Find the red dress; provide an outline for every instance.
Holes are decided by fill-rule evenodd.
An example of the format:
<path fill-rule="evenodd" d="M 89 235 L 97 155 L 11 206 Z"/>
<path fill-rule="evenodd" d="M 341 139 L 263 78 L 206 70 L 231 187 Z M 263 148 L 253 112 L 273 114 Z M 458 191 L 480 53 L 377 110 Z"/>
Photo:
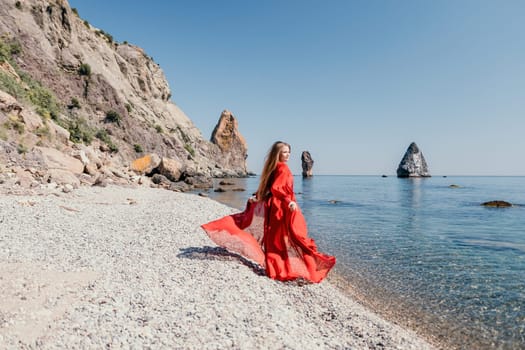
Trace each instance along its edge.
<path fill-rule="evenodd" d="M 303 215 L 298 207 L 294 212 L 287 207 L 291 201 L 296 202 L 293 186 L 293 176 L 285 162 L 279 162 L 273 174 L 273 182 L 271 188 L 271 196 L 264 202 L 248 203 L 244 212 L 230 215 L 208 223 L 201 226 L 210 238 L 218 245 L 252 260 L 265 267 L 267 276 L 273 279 L 284 281 L 303 278 L 312 282 L 320 282 L 335 264 L 335 257 L 323 254 L 317 251 L 315 242 L 307 236 L 307 226 Z"/>

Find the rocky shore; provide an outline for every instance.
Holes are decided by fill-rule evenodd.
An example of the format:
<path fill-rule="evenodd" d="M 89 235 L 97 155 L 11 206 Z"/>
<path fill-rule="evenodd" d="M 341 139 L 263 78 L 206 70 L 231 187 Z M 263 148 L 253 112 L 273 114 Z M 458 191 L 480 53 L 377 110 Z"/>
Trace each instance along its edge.
<path fill-rule="evenodd" d="M 82 187 L 69 193 L 57 192 L 45 195 L 0 195 L 0 344 L 6 348 L 37 348 L 42 349 L 75 348 L 89 349 L 112 348 L 194 349 L 430 349 L 434 348 L 414 333 L 386 321 L 357 303 L 328 281 L 319 284 L 283 283 L 268 279 L 261 270 L 250 262 L 214 246 L 198 225 L 236 210 L 209 199 L 194 195 L 144 187 L 126 187 L 110 185 L 106 187 Z"/>

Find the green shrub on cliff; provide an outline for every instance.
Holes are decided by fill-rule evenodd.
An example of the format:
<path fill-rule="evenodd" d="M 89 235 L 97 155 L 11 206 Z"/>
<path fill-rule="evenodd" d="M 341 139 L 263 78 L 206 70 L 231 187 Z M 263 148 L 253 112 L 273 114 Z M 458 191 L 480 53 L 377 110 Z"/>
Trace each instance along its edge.
<path fill-rule="evenodd" d="M 180 133 L 179 134 L 183 141 L 187 144 L 191 142 L 191 140 L 187 134 L 186 134 L 178 125 L 176 130 Z"/>
<path fill-rule="evenodd" d="M 9 118 L 3 125 L 5 128 L 15 130 L 20 134 L 23 134 L 25 130 L 25 124 L 17 119 L 15 119 Z"/>
<path fill-rule="evenodd" d="M 27 153 L 28 149 L 24 144 L 20 143 L 17 146 L 17 151 L 20 155 L 21 154 Z"/>
<path fill-rule="evenodd" d="M 20 78 L 20 80 L 13 74 L 2 71 L 0 73 L 0 88 L 18 99 L 21 99 L 34 105 L 37 113 L 44 117 L 57 119 L 62 110 L 61 106 L 53 92 L 46 88 L 38 81 L 34 79 L 28 74 L 20 70 L 12 58 L 21 52 L 21 47 L 19 43 L 2 36 L 0 39 L 0 62 L 8 62 L 16 72 Z"/>
<path fill-rule="evenodd" d="M 107 131 L 108 130 L 103 129 L 99 129 L 96 133 L 96 135 L 95 136 L 106 144 L 111 143 L 111 140 L 109 135 Z"/>
<path fill-rule="evenodd" d="M 110 137 L 108 131 L 104 129 L 99 129 L 96 133 L 96 135 L 95 136 L 102 141 L 109 147 L 110 151 L 114 153 L 118 152 L 119 149 L 118 148 L 113 142 Z"/>
<path fill-rule="evenodd" d="M 90 126 L 84 118 L 79 118 L 75 120 L 70 121 L 66 127 L 70 133 L 70 140 L 76 143 L 84 143 L 89 145 L 93 141 L 95 134 L 95 129 Z"/>
<path fill-rule="evenodd" d="M 0 89 L 4 91 L 17 98 L 24 98 L 26 94 L 26 92 L 20 84 L 20 83 L 16 81 L 14 77 L 1 71 L 0 72 Z"/>
<path fill-rule="evenodd" d="M 185 144 L 184 147 L 189 154 L 193 157 L 195 156 L 195 151 L 193 147 L 189 144 Z"/>
<path fill-rule="evenodd" d="M 99 30 L 95 32 L 97 35 L 104 36 L 110 44 L 113 43 L 113 38 L 111 34 L 107 33 L 103 30 Z"/>
<path fill-rule="evenodd" d="M 35 105 L 37 113 L 44 117 L 53 119 L 57 120 L 61 110 L 60 104 L 54 95 L 51 91 L 44 87 L 38 82 L 33 81 L 29 84 L 30 88 L 28 92 L 28 97 L 31 102 Z"/>
<path fill-rule="evenodd" d="M 0 71 L 0 88 L 18 99 L 21 99 L 34 105 L 36 112 L 45 118 L 50 118 L 57 120 L 59 115 L 62 111 L 62 107 L 58 100 L 52 91 L 45 87 L 38 81 L 33 78 L 28 74 L 20 70 L 13 58 L 22 51 L 20 44 L 14 40 L 10 40 L 4 36 L 0 36 L 0 62 L 8 62 L 20 77 L 19 81 L 15 75 Z"/>
<path fill-rule="evenodd" d="M 14 66 L 13 57 L 18 54 L 21 53 L 22 49 L 20 45 L 15 39 L 10 39 L 4 35 L 0 37 L 0 63 L 5 61 L 9 61 Z"/>
<path fill-rule="evenodd" d="M 32 104 L 38 114 L 45 118 L 50 118 L 57 120 L 62 109 L 57 99 L 51 91 L 45 88 L 38 82 L 31 80 L 24 76 L 23 80 L 29 88 L 25 90 L 22 86 L 14 77 L 3 72 L 0 72 L 0 89 L 8 93 L 18 99 L 23 100 Z"/>
<path fill-rule="evenodd" d="M 115 123 L 120 126 L 121 117 L 120 114 L 113 110 L 111 110 L 106 113 L 105 121 L 108 122 Z"/>
<path fill-rule="evenodd" d="M 79 68 L 78 70 L 78 74 L 82 76 L 90 76 L 91 74 L 91 69 L 90 65 L 86 63 L 82 63 Z"/>
<path fill-rule="evenodd" d="M 71 100 L 70 104 L 69 104 L 68 108 L 72 109 L 75 108 L 79 109 L 81 107 L 80 104 L 79 100 L 77 98 L 73 97 Z"/>
<path fill-rule="evenodd" d="M 50 130 L 48 125 L 46 123 L 44 126 L 38 127 L 35 131 L 35 135 L 36 135 L 42 138 L 45 137 L 49 137 L 50 135 Z"/>

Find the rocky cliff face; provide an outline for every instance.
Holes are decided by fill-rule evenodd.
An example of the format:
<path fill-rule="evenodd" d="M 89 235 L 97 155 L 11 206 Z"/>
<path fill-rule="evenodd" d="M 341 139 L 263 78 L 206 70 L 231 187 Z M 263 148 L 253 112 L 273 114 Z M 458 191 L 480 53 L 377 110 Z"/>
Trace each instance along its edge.
<path fill-rule="evenodd" d="M 244 176 L 248 173 L 247 172 L 246 160 L 247 156 L 247 145 L 244 137 L 240 134 L 237 121 L 233 114 L 229 110 L 224 110 L 221 115 L 219 121 L 213 131 L 211 138 L 211 142 L 219 147 L 222 156 L 218 161 L 223 167 L 231 169 L 239 169 L 239 175 Z"/>
<path fill-rule="evenodd" d="M 1 0 L 0 13 L 0 126 L 0 172 L 7 173 L 9 169 L 34 167 L 34 172 L 46 173 L 49 167 L 41 155 L 41 148 L 54 148 L 67 157 L 83 158 L 84 165 L 92 164 L 81 173 L 86 182 L 100 174 L 116 178 L 130 182 L 133 177 L 129 165 L 134 160 L 150 153 L 179 162 L 187 173 L 180 178 L 198 175 L 207 177 L 229 175 L 246 176 L 246 165 L 217 144 L 205 140 L 189 118 L 171 100 L 171 90 L 160 67 L 140 48 L 131 44 L 114 42 L 111 35 L 92 26 L 73 11 L 66 0 L 27 0 L 21 1 Z"/>
<path fill-rule="evenodd" d="M 397 172 L 397 176 L 402 178 L 413 177 L 430 177 L 428 166 L 422 153 L 419 149 L 416 143 L 412 142 L 409 146 L 402 159 L 398 167 Z"/>

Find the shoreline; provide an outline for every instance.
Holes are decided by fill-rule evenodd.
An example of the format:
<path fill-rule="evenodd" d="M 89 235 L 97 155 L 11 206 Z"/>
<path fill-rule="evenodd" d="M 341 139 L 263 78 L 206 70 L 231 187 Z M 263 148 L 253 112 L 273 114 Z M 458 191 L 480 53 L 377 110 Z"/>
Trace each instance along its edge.
<path fill-rule="evenodd" d="M 386 299 L 372 294 L 378 290 L 374 290 L 366 295 L 365 295 L 357 289 L 348 278 L 336 271 L 332 271 L 327 281 L 332 284 L 348 297 L 352 299 L 380 317 L 402 328 L 413 332 L 437 349 L 460 349 L 463 345 L 449 341 L 435 329 L 430 329 L 432 324 L 428 318 L 428 315 L 414 309 L 409 305 L 400 304 L 408 308 L 404 308 L 400 306 L 393 307 L 394 300 L 390 299 Z M 418 322 L 424 320 L 423 324 Z M 400 302 L 400 300 L 395 300 L 395 302 Z"/>
<path fill-rule="evenodd" d="M 39 196 L 0 196 L 0 264 L 4 267 L 0 276 L 0 293 L 4 294 L 0 306 L 0 342 L 10 345 L 23 345 L 50 348 L 63 346 L 89 348 L 104 346 L 130 347 L 221 348 L 277 348 L 298 349 L 321 348 L 396 349 L 436 349 L 415 332 L 388 321 L 364 306 L 337 287 L 334 276 L 319 284 L 282 283 L 270 279 L 252 263 L 215 246 L 200 228 L 199 224 L 239 211 L 212 199 L 196 195 L 142 187 L 133 188 L 109 186 L 105 188 L 82 187 L 70 193 Z M 34 329 L 33 334 L 24 336 L 21 329 Z"/>

